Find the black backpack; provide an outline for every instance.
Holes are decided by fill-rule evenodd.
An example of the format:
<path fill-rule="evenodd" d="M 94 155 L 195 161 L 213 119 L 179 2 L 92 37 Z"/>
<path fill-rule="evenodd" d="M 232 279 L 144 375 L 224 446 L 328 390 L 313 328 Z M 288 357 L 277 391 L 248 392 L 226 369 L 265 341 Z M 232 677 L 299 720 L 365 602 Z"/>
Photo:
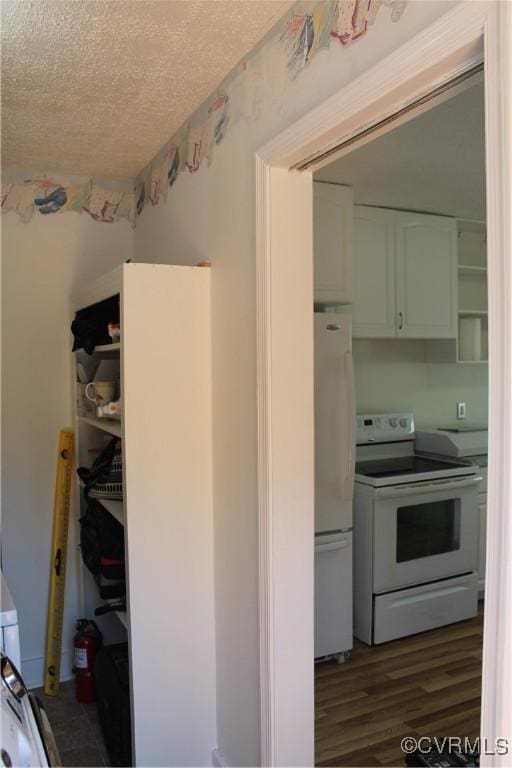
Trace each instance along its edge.
<path fill-rule="evenodd" d="M 85 513 L 80 519 L 80 546 L 83 562 L 96 580 L 101 598 L 106 599 L 122 597 L 126 593 L 125 576 L 124 528 L 101 504 L 93 499 L 88 499 Z"/>

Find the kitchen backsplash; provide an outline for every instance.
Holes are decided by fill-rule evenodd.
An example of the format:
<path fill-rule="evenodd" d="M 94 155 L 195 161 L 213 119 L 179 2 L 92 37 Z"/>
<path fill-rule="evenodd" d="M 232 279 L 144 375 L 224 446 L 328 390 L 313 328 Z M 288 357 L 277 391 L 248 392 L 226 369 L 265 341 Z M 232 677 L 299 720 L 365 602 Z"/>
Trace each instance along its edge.
<path fill-rule="evenodd" d="M 456 421 L 456 402 L 462 400 L 466 402 L 468 422 L 487 422 L 488 408 L 488 366 L 484 364 L 463 364 L 437 363 L 426 360 L 426 342 L 413 340 L 353 340 L 353 349 L 356 389 L 356 407 L 359 412 L 394 410 L 409 410 L 414 412 L 417 426 L 435 426 Z"/>

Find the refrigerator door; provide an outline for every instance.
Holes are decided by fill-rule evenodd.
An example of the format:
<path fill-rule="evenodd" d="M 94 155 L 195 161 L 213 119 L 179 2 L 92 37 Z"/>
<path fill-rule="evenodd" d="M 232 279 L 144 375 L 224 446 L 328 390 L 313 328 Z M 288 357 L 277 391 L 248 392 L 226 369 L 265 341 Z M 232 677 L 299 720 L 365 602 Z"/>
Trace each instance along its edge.
<path fill-rule="evenodd" d="M 336 313 L 315 313 L 315 533 L 352 528 L 352 506 L 355 464 L 355 411 L 353 369 L 351 347 L 350 317 Z"/>
<path fill-rule="evenodd" d="M 315 624 L 314 651 L 315 659 L 330 655 L 337 654 L 350 650 L 353 644 L 352 617 L 352 531 L 315 535 Z"/>

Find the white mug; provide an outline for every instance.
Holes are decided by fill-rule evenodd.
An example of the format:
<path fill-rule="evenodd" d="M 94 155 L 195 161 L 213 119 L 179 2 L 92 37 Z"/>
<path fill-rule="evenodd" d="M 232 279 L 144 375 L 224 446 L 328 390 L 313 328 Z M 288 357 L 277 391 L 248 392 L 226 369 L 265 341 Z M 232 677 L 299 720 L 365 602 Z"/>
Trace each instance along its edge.
<path fill-rule="evenodd" d="M 114 400 L 116 387 L 114 381 L 96 381 L 88 383 L 85 389 L 86 397 L 97 405 L 104 405 Z"/>

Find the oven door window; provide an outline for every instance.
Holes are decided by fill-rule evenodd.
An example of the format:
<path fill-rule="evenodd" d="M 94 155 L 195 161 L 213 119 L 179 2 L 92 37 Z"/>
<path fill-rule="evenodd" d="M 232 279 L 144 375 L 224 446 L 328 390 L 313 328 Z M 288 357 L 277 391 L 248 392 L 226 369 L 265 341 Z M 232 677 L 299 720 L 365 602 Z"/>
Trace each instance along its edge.
<path fill-rule="evenodd" d="M 459 550 L 460 546 L 460 499 L 450 499 L 402 507 L 397 508 L 396 563 L 405 562 Z"/>

